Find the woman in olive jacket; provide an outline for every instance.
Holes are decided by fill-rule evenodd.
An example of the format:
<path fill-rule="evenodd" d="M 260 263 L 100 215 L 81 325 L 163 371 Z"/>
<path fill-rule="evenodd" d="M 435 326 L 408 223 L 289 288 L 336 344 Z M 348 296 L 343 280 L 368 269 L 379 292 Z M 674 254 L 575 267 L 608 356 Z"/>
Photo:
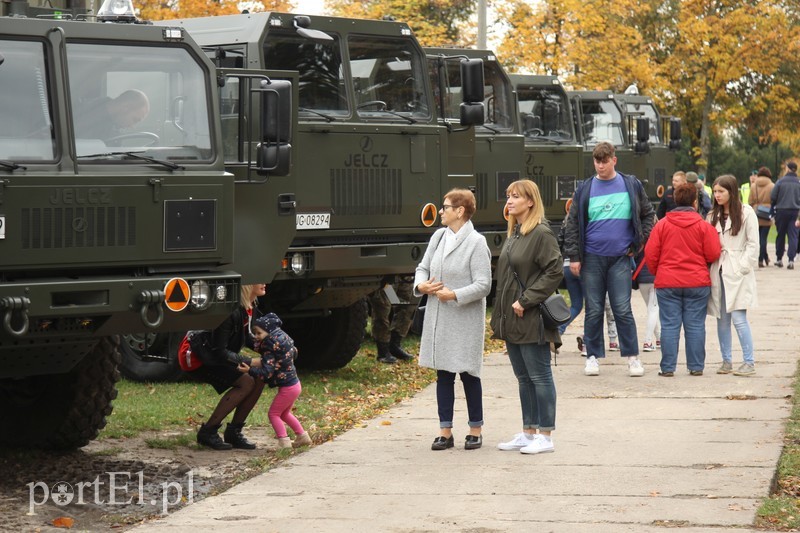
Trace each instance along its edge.
<path fill-rule="evenodd" d="M 539 305 L 558 288 L 563 276 L 562 259 L 557 241 L 546 220 L 540 193 L 536 184 L 529 180 L 519 180 L 507 187 L 508 237 L 497 263 L 497 285 L 495 302 L 491 320 L 494 338 L 505 340 L 510 361 L 518 381 L 522 413 L 522 432 L 517 434 L 509 441 L 498 444 L 498 449 L 533 454 L 554 451 L 550 432 L 555 429 L 556 392 L 551 369 L 551 342 L 557 349 L 561 344 L 559 331 L 542 328 Z"/>

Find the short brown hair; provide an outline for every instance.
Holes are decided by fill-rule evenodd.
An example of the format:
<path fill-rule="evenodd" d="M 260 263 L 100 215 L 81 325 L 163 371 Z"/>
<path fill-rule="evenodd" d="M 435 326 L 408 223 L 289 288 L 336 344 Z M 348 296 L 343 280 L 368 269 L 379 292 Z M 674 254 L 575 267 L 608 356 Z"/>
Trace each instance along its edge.
<path fill-rule="evenodd" d="M 697 199 L 698 191 L 697 187 L 692 183 L 683 183 L 676 187 L 673 194 L 673 198 L 677 206 L 692 206 Z"/>
<path fill-rule="evenodd" d="M 758 169 L 757 174 L 759 176 L 765 176 L 771 179 L 772 179 L 772 174 L 769 168 L 763 166 Z"/>
<path fill-rule="evenodd" d="M 455 208 L 460 207 L 464 207 L 465 211 L 464 212 L 466 220 L 469 220 L 476 210 L 476 200 L 474 195 L 471 190 L 462 188 L 453 188 L 444 197 L 445 200 L 449 200 L 451 205 Z"/>
<path fill-rule="evenodd" d="M 604 161 L 611 158 L 615 157 L 615 148 L 613 144 L 607 141 L 600 141 L 595 147 L 592 154 L 594 159 L 598 161 Z"/>

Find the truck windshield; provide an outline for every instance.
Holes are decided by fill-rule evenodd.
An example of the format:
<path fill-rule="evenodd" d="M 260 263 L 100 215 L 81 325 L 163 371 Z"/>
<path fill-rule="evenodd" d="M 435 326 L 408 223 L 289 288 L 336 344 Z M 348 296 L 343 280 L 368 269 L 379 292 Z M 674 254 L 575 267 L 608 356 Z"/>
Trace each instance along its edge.
<path fill-rule="evenodd" d="M 425 78 L 426 72 L 424 60 L 410 40 L 384 37 L 379 39 L 374 37 L 350 36 L 348 43 L 349 58 L 358 115 L 367 118 L 378 117 L 385 119 L 393 114 L 422 119 L 429 116 L 429 109 L 425 89 Z"/>
<path fill-rule="evenodd" d="M 572 119 L 570 115 L 565 93 L 552 88 L 532 88 L 526 89 L 518 88 L 518 95 L 521 125 L 523 133 L 527 138 L 542 137 L 553 138 L 564 141 L 569 141 L 573 139 Z"/>
<path fill-rule="evenodd" d="M 299 101 L 300 113 L 304 114 L 303 109 L 317 110 L 327 115 L 345 115 L 349 112 L 338 36 L 332 35 L 333 41 L 323 43 L 313 41 L 293 33 L 285 33 L 277 31 L 270 33 L 264 47 L 265 67 L 269 69 L 299 71 Z M 319 115 L 309 114 L 309 116 L 322 119 Z"/>
<path fill-rule="evenodd" d="M 659 118 L 654 106 L 651 104 L 646 104 L 626 103 L 626 111 L 633 116 L 647 118 L 649 122 L 649 144 L 661 144 Z M 630 133 L 630 138 L 635 139 L 637 134 L 636 129 L 636 122 L 635 120 L 630 122 L 632 130 Z"/>
<path fill-rule="evenodd" d="M 0 160 L 25 162 L 26 161 L 53 161 L 55 156 L 54 133 L 44 48 L 41 43 L 30 41 L 15 41 L 0 36 L 0 96 Z"/>
<path fill-rule="evenodd" d="M 513 108 L 512 89 L 498 64 L 490 61 L 484 61 L 484 107 L 485 111 L 484 124 L 494 129 L 510 131 L 513 127 L 515 112 Z M 463 100 L 461 90 L 462 86 L 460 64 L 462 58 L 452 58 L 447 60 L 445 98 L 445 118 L 457 121 L 460 120 L 460 105 Z M 438 59 L 432 56 L 429 60 L 429 74 L 436 95 L 443 93 L 439 87 L 439 77 L 436 67 Z"/>
<path fill-rule="evenodd" d="M 590 147 L 602 141 L 608 141 L 617 146 L 623 146 L 624 142 L 622 118 L 620 110 L 612 100 L 602 100 L 596 101 L 580 100 L 583 121 L 581 125 L 584 136 L 584 144 Z"/>
<path fill-rule="evenodd" d="M 153 47 L 79 43 L 68 43 L 67 48 L 70 90 L 77 157 L 127 150 L 163 160 L 207 161 L 212 158 L 210 131 L 210 110 L 205 71 L 188 50 L 181 47 Z M 132 161 L 115 157 L 109 160 L 119 163 Z"/>

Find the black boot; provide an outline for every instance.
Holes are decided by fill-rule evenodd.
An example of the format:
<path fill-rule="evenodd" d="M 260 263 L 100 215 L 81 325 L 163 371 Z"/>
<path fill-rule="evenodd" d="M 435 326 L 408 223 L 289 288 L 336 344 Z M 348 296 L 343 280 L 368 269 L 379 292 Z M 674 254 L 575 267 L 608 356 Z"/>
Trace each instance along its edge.
<path fill-rule="evenodd" d="M 377 342 L 377 360 L 382 363 L 393 364 L 397 362 L 397 360 L 394 356 L 389 353 L 389 343 Z"/>
<path fill-rule="evenodd" d="M 203 424 L 198 431 L 197 436 L 197 442 L 202 445 L 209 447 L 215 450 L 229 450 L 233 448 L 232 444 L 225 443 L 218 434 L 218 431 L 221 426 L 221 424 L 214 426 L 210 426 Z"/>
<path fill-rule="evenodd" d="M 251 450 L 256 449 L 256 445 L 247 440 L 242 433 L 244 423 L 228 423 L 224 435 L 224 442 L 232 445 L 233 448 Z"/>
<path fill-rule="evenodd" d="M 392 356 L 399 360 L 410 360 L 414 359 L 414 356 L 404 351 L 401 344 L 402 338 L 397 332 L 393 331 L 391 334 L 391 340 L 389 344 L 389 351 Z"/>

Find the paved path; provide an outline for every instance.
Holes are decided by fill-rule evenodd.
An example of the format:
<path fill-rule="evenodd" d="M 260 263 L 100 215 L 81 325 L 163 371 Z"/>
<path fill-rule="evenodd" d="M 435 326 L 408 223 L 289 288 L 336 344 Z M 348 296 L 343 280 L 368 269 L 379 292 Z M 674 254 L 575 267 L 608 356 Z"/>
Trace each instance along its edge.
<path fill-rule="evenodd" d="M 568 333 L 554 372 L 558 393 L 557 430 L 554 434 L 555 453 L 533 456 L 498 451 L 494 446 L 520 430 L 520 419 L 516 382 L 504 354 L 487 355 L 483 378 L 485 411 L 484 448 L 465 452 L 466 414 L 462 395 L 456 396 L 456 449 L 434 452 L 429 448 L 438 426 L 433 385 L 369 423 L 297 456 L 280 467 L 237 486 L 219 496 L 208 498 L 137 530 L 197 531 L 235 528 L 241 531 L 290 532 L 422 531 L 663 532 L 665 527 L 680 527 L 683 532 L 749 531 L 761 499 L 769 493 L 781 449 L 800 343 L 797 307 L 800 272 L 770 267 L 757 272 L 761 308 L 749 313 L 755 339 L 757 376 L 747 378 L 713 373 L 720 362 L 715 320 L 708 319 L 706 375 L 697 378 L 687 375 L 683 353 L 674 379 L 657 376 L 659 352 L 643 354 L 646 376 L 631 379 L 617 353 L 602 361 L 600 377 L 583 376 L 584 359 L 574 350 L 575 325 Z M 644 322 L 643 299 L 635 292 L 633 301 L 640 333 Z M 741 362 L 738 339 L 734 339 L 734 368 Z"/>

